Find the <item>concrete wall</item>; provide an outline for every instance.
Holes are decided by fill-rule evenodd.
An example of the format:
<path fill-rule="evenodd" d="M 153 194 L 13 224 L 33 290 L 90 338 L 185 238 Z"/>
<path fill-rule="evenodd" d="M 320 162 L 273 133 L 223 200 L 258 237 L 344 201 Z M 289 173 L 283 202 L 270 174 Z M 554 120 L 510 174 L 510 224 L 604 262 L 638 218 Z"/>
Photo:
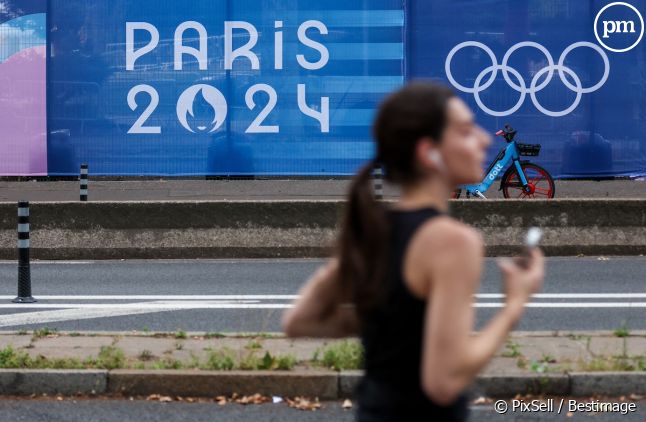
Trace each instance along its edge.
<path fill-rule="evenodd" d="M 31 203 L 31 254 L 34 259 L 114 259 L 157 258 L 321 257 L 330 255 L 345 201 L 219 201 L 197 202 L 90 202 Z M 637 255 L 646 253 L 646 200 L 563 200 L 550 201 L 476 200 L 451 201 L 451 214 L 483 231 L 489 255 L 511 254 L 517 251 L 526 228 L 535 225 L 545 228 L 544 251 L 550 255 L 604 254 Z M 16 245 L 17 208 L 15 203 L 0 203 L 0 259 L 16 259 Z"/>

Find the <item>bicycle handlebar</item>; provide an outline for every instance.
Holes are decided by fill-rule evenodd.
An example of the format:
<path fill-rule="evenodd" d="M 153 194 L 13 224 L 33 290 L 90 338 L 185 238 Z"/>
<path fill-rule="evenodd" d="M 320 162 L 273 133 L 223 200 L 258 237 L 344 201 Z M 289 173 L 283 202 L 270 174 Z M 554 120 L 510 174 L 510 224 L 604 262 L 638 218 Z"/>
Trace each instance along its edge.
<path fill-rule="evenodd" d="M 507 142 L 512 142 L 514 138 L 517 133 L 518 132 L 514 129 L 508 124 L 503 128 L 497 132 L 496 131 L 496 136 L 500 136 L 504 137 Z"/>

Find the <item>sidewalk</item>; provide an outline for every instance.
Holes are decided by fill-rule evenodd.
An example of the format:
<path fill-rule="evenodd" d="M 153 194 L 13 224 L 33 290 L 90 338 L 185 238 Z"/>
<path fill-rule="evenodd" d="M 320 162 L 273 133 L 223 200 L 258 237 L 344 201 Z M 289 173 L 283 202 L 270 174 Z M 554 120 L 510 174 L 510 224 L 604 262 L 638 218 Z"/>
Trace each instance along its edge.
<path fill-rule="evenodd" d="M 237 394 L 256 394 L 318 397 L 322 399 L 349 398 L 360 377 L 361 349 L 357 340 L 286 339 L 278 335 L 262 334 L 243 336 L 181 332 L 166 334 L 144 333 L 58 333 L 42 329 L 32 333 L 0 333 L 0 374 L 0 394 L 73 394 L 80 393 L 139 395 L 155 394 L 198 397 Z M 475 396 L 512 397 L 517 394 L 592 395 L 646 395 L 646 332 L 618 332 L 581 332 L 555 333 L 541 332 L 513 333 L 505 346 L 501 348 L 474 385 L 472 391 Z"/>
<path fill-rule="evenodd" d="M 350 183 L 349 179 L 311 180 L 154 180 L 120 181 L 93 180 L 90 174 L 89 201 L 122 201 L 167 200 L 179 201 L 192 200 L 280 200 L 290 199 L 307 200 L 345 198 Z M 612 180 L 608 181 L 556 181 L 556 198 L 646 198 L 646 182 L 630 180 Z M 20 182 L 5 182 L 0 182 L 0 202 L 13 202 L 21 200 L 38 201 L 79 201 L 79 181 L 65 181 L 41 182 L 34 181 Z M 400 192 L 397 187 L 386 184 L 384 188 L 384 198 L 397 198 Z M 503 198 L 496 182 L 485 195 L 490 198 Z"/>

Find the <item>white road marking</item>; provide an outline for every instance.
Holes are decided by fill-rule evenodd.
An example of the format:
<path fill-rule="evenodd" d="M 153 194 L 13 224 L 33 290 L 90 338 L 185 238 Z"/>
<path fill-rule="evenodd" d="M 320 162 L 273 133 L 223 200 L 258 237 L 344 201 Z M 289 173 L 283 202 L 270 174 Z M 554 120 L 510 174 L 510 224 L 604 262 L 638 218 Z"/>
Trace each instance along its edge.
<path fill-rule="evenodd" d="M 35 295 L 36 299 L 43 300 L 147 300 L 260 300 L 295 300 L 300 297 L 297 295 L 41 295 Z M 646 293 L 542 293 L 531 296 L 536 299 L 646 299 Z M 477 294 L 473 296 L 478 299 L 501 299 L 506 298 L 504 294 L 495 293 L 493 294 Z M 12 300 L 16 296 L 8 295 L 0 295 L 0 300 Z"/>
<path fill-rule="evenodd" d="M 35 295 L 37 300 L 294 300 L 298 298 L 298 295 L 85 295 L 81 296 L 77 295 Z M 0 300 L 12 300 L 16 296 L 2 295 Z"/>
<path fill-rule="evenodd" d="M 123 316 L 169 311 L 175 310 L 171 308 L 165 309 L 160 308 L 156 309 L 146 308 L 130 308 L 126 309 L 114 308 L 98 308 L 92 309 L 82 308 L 74 307 L 75 308 L 52 311 L 45 311 L 21 313 L 0 316 L 0 327 L 5 327 L 22 325 L 39 324 L 64 321 Z"/>
<path fill-rule="evenodd" d="M 0 310 L 32 310 L 34 311 L 4 315 L 0 315 L 0 327 L 17 326 L 76 320 L 114 317 L 186 310 L 228 310 L 243 309 L 248 310 L 287 309 L 293 307 L 293 302 L 299 295 L 50 295 L 36 296 L 39 302 L 31 304 L 0 303 Z M 567 302 L 537 301 L 526 304 L 526 308 L 577 308 L 582 309 L 605 308 L 625 308 L 642 309 L 646 308 L 646 302 L 632 300 L 646 298 L 646 293 L 545 293 L 533 295 L 533 299 L 584 299 L 583 301 Z M 501 301 L 490 302 L 476 302 L 472 305 L 476 308 L 502 308 L 506 304 Z M 505 294 L 476 294 L 475 299 L 503 299 Z M 585 301 L 585 299 L 626 299 L 626 301 Z M 86 301 L 107 301 L 121 301 L 116 303 L 89 303 Z M 0 300 L 10 300 L 16 296 L 0 296 Z M 66 301 L 62 303 L 51 303 L 56 300 Z"/>
<path fill-rule="evenodd" d="M 191 302 L 173 302 L 157 303 L 153 302 L 121 303 L 98 303 L 94 304 L 82 303 L 44 303 L 22 304 L 0 304 L 0 309 L 119 309 L 153 309 L 170 310 L 215 309 L 285 309 L 294 306 L 289 303 L 213 303 L 195 301 Z M 544 302 L 535 302 L 526 304 L 527 307 L 538 308 L 646 308 L 646 302 L 558 302 L 554 303 Z M 506 303 L 500 302 L 483 302 L 472 305 L 477 308 L 491 308 L 504 307 Z M 1 321 L 4 316 L 0 316 Z"/>

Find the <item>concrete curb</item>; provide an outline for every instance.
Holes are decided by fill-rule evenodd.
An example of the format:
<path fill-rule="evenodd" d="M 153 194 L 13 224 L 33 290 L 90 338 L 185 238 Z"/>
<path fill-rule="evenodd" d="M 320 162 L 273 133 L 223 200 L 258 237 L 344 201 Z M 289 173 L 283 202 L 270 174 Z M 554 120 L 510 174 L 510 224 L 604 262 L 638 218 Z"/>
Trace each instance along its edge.
<path fill-rule="evenodd" d="M 243 395 L 260 394 L 271 396 L 307 396 L 327 400 L 351 398 L 362 376 L 363 371 L 344 371 L 339 373 L 328 371 L 302 371 L 284 372 L 262 371 L 180 371 L 164 370 L 156 371 L 122 370 L 105 371 L 97 370 L 17 370 L 5 369 L 0 371 L 0 395 L 53 395 L 57 394 L 72 395 L 79 393 L 88 395 L 117 394 L 128 396 L 138 396 L 154 394 L 191 397 L 213 397 L 235 393 Z M 469 390 L 471 397 L 511 398 L 518 394 L 541 394 L 578 397 L 599 394 L 610 396 L 618 396 L 630 394 L 646 394 L 646 372 L 574 372 L 569 374 L 489 375 L 479 376 Z"/>
<path fill-rule="evenodd" d="M 28 370 L 0 369 L 0 395 L 30 395 L 55 394 L 72 395 L 80 393 L 85 395 L 104 394 L 107 390 L 108 371 L 104 370 Z"/>
<path fill-rule="evenodd" d="M 237 371 L 214 372 L 180 371 L 165 370 L 159 371 L 116 370 L 110 372 L 108 376 L 108 392 L 126 395 L 140 395 L 159 394 L 175 396 L 203 396 L 214 397 L 220 395 L 230 395 L 234 392 L 243 395 L 251 395 L 257 393 L 270 396 L 298 396 L 305 395 L 322 399 L 336 399 L 338 395 L 338 374 L 330 372 L 289 372 L 255 371 L 251 372 Z"/>
<path fill-rule="evenodd" d="M 181 201 L 107 202 L 51 202 L 31 204 L 31 253 L 33 259 L 165 259 L 224 258 L 287 258 L 326 257 L 332 252 L 346 203 L 340 200 L 301 200 L 225 201 Z M 530 225 L 542 227 L 545 233 L 542 247 L 547 255 L 646 255 L 646 199 L 563 199 L 550 201 L 496 200 L 483 201 L 461 200 L 451 202 L 451 215 L 481 230 L 485 241 L 487 255 L 510 255 L 518 252 L 525 232 Z M 15 259 L 16 203 L 0 203 L 0 259 Z"/>

